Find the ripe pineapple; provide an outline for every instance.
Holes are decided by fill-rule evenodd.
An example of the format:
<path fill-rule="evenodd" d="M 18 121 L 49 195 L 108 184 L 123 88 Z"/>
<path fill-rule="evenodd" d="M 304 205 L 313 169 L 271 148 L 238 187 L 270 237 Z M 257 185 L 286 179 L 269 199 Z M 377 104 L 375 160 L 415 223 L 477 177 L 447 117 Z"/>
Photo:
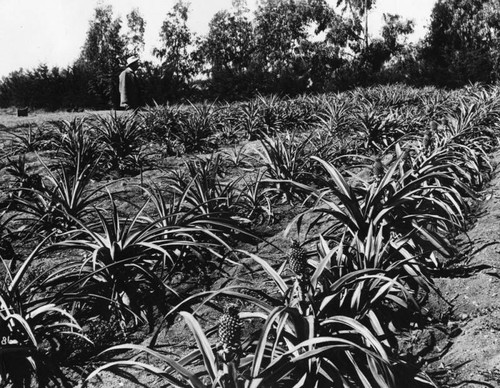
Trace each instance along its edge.
<path fill-rule="evenodd" d="M 220 353 L 222 359 L 225 363 L 233 361 L 238 362 L 241 350 L 241 329 L 242 323 L 239 317 L 239 310 L 234 304 L 230 304 L 224 307 L 224 312 L 220 319 L 218 333 L 219 337 L 219 341 L 222 345 L 222 349 Z"/>
<path fill-rule="evenodd" d="M 296 282 L 298 282 L 299 288 L 299 299 L 302 300 L 304 296 L 308 291 L 310 287 L 310 274 L 309 269 L 307 265 L 307 253 L 305 249 L 301 247 L 297 240 L 292 240 L 292 241 L 288 257 L 289 265 L 290 269 L 295 273 L 296 277 Z"/>
<path fill-rule="evenodd" d="M 306 273 L 307 267 L 307 255 L 305 249 L 301 247 L 297 240 L 292 240 L 291 246 L 288 257 L 290 269 L 299 277 L 303 277 Z"/>

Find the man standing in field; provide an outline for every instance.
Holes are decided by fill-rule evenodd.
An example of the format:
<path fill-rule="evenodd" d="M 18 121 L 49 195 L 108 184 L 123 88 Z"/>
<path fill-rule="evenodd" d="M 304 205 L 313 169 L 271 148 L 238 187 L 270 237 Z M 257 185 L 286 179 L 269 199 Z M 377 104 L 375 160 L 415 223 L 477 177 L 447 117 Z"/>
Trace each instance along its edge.
<path fill-rule="evenodd" d="M 141 104 L 141 98 L 139 86 L 139 81 L 136 72 L 139 66 L 139 58 L 135 56 L 132 56 L 127 59 L 127 66 L 125 70 L 123 70 L 119 76 L 120 107 L 126 109 L 134 109 L 138 108 Z"/>

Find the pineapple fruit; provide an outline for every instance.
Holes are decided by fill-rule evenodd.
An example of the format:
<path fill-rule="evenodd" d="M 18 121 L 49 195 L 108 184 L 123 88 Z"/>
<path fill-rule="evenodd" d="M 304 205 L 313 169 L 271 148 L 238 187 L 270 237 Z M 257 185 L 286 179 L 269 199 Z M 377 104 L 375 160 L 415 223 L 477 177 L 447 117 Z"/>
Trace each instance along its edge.
<path fill-rule="evenodd" d="M 296 277 L 296 281 L 298 284 L 299 295 L 299 299 L 303 299 L 307 293 L 310 287 L 310 273 L 309 268 L 307 264 L 307 252 L 296 240 L 292 240 L 292 241 L 288 257 L 288 263 L 291 270 L 295 273 Z"/>
<path fill-rule="evenodd" d="M 239 310 L 234 304 L 230 304 L 224 307 L 224 312 L 219 321 L 218 335 L 222 348 L 219 353 L 223 361 L 227 363 L 232 361 L 237 362 L 239 359 L 241 351 L 241 331 L 242 323 L 239 317 Z"/>
<path fill-rule="evenodd" d="M 290 269 L 299 277 L 303 277 L 306 273 L 307 269 L 307 254 L 304 248 L 302 248 L 297 240 L 292 240 L 291 246 L 288 257 Z"/>

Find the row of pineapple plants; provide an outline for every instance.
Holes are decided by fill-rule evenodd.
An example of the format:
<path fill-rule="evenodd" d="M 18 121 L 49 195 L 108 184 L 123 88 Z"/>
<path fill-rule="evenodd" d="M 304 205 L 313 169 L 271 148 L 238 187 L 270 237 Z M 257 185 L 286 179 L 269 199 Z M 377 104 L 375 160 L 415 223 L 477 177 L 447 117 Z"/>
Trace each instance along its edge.
<path fill-rule="evenodd" d="M 260 371 L 252 377 L 252 376 L 245 378 L 243 377 L 245 372 L 241 372 L 239 375 L 234 372 L 234 365 L 231 364 L 231 367 L 229 367 L 225 364 L 227 363 L 225 355 L 228 349 L 239 349 L 240 345 L 236 343 L 234 338 L 232 334 L 228 336 L 227 333 L 239 333 L 238 327 L 238 322 L 235 316 L 234 307 L 230 306 L 227 310 L 226 314 L 224 314 L 221 320 L 219 331 L 220 339 L 219 344 L 222 348 L 220 356 L 222 360 L 222 364 L 220 359 L 218 363 L 212 363 L 211 365 L 212 371 L 218 371 L 218 373 L 212 373 L 216 378 L 215 384 L 219 378 L 227 383 L 228 379 L 233 378 L 229 384 L 232 386 L 240 385 L 244 383 L 252 385 L 253 384 L 266 384 L 260 380 L 261 376 L 271 372 L 267 370 L 265 371 Z M 417 255 L 409 255 L 408 252 L 405 252 L 407 257 L 405 260 L 411 261 L 410 266 L 407 262 L 405 270 L 409 271 L 410 275 L 405 277 L 414 277 L 417 283 L 421 281 L 418 287 L 423 287 L 426 291 L 428 288 L 428 284 L 426 284 L 431 282 L 422 275 L 418 264 L 412 263 Z M 440 239 L 440 236 L 435 234 L 430 234 L 429 231 L 425 231 L 423 239 L 420 235 L 417 240 L 426 242 L 431 245 L 435 248 L 442 251 L 449 255 L 451 254 L 446 252 L 446 248 L 451 248 L 444 243 L 443 244 L 444 239 Z M 480 175 L 479 166 L 476 166 L 476 169 L 472 168 L 468 172 L 460 176 L 462 178 L 476 185 L 481 183 L 476 181 Z M 305 267 L 300 262 L 304 260 L 299 257 L 303 257 L 303 253 L 298 253 L 294 251 L 291 258 L 292 264 L 292 268 L 299 272 L 303 271 Z M 442 140 L 445 144 L 449 142 L 451 137 L 457 136 L 460 131 L 462 135 L 466 135 L 465 131 L 459 128 L 455 128 L 455 133 L 443 131 L 443 139 L 434 139 L 437 141 Z M 360 371 L 359 366 L 356 365 L 354 370 L 358 373 L 358 379 L 358 384 L 368 384 L 365 386 L 372 386 L 373 381 L 377 380 L 377 376 L 376 372 L 372 376 L 372 381 L 364 380 L 363 375 L 361 375 L 356 371 Z M 421 143 L 421 147 L 425 152 L 429 152 L 432 147 L 429 133 L 426 133 L 423 137 Z M 411 293 L 407 293 L 405 299 L 402 298 L 396 299 L 402 307 L 407 308 L 408 299 L 412 300 L 412 295 L 417 295 L 419 290 L 415 290 Z M 301 274 L 296 277 L 296 279 L 300 279 L 298 282 L 299 286 L 296 288 L 301 290 L 303 296 L 304 290 L 301 288 L 307 289 L 307 281 L 302 280 L 304 275 L 305 274 Z M 421 182 L 427 180 L 431 180 L 440 178 L 443 179 L 443 174 L 428 174 L 421 177 Z M 468 154 L 477 157 L 475 158 L 483 161 L 479 163 L 484 163 L 484 156 L 483 150 L 479 149 L 475 150 L 480 152 L 475 154 L 474 155 L 474 151 Z M 435 152 L 431 155 L 430 160 L 435 159 L 441 161 L 437 158 L 442 157 L 443 151 L 444 150 L 436 148 Z M 203 338 L 202 333 L 197 326 L 192 326 L 199 345 L 203 342 L 197 338 Z M 384 174 L 380 172 L 380 166 L 377 167 L 375 162 L 374 168 L 374 175 L 378 180 L 382 181 L 382 174 Z M 308 375 L 303 375 L 301 379 L 301 383 L 303 383 L 308 379 L 316 379 L 318 375 L 314 374 L 314 376 Z M 370 323 L 373 324 L 375 329 L 383 327 L 377 319 L 377 315 L 376 317 L 372 318 L 373 322 Z M 259 356 L 252 355 L 252 351 L 249 351 L 251 360 L 259 360 L 259 357 L 264 357 L 263 353 L 258 355 Z M 387 333 L 383 333 L 383 329 L 379 329 L 378 336 L 383 338 L 387 337 Z M 277 378 L 272 373 L 270 378 L 272 382 L 266 381 L 267 383 L 272 385 L 276 384 L 276 381 L 271 379 Z M 406 163 L 408 163 L 408 156 L 400 153 L 402 160 Z M 111 363 L 107 365 L 103 368 L 108 368 L 111 366 L 115 366 L 121 364 L 121 362 Z M 454 210 L 458 210 L 458 214 L 461 214 L 461 210 L 467 207 L 463 206 L 453 209 L 452 210 L 452 215 Z M 435 262 L 435 258 L 432 254 L 426 259 L 432 263 Z M 151 353 L 159 357 L 160 359 L 165 361 L 165 357 L 163 355 L 155 353 Z M 235 323 L 236 327 L 226 327 L 227 322 Z M 201 354 L 200 357 L 206 357 L 210 359 L 215 360 L 215 358 L 210 358 L 210 354 Z M 167 371 L 161 371 L 161 374 L 164 377 L 169 378 Z M 302 354 L 301 360 L 309 359 L 304 355 L 299 350 L 297 354 Z M 386 291 L 389 290 L 393 291 L 398 288 L 391 284 L 391 289 L 387 288 Z M 196 378 L 193 376 L 184 375 L 186 379 L 188 376 L 191 382 Z M 238 298 L 240 301 L 245 300 L 245 296 L 239 295 Z M 339 179 L 340 174 L 333 172 L 331 176 L 335 176 Z M 124 363 L 127 365 L 131 365 L 138 366 L 134 361 L 130 363 Z M 453 160 L 454 155 L 449 155 L 450 157 L 449 161 L 453 161 L 455 162 L 458 160 Z M 386 177 L 385 182 L 390 180 L 394 171 L 392 171 L 388 179 Z M 401 241 L 395 245 L 399 250 L 401 247 Z M 293 362 L 291 362 L 295 371 L 296 371 L 297 365 Z M 422 381 L 426 381 L 425 377 L 419 376 L 418 378 Z M 421 175 L 421 172 L 417 168 L 416 174 L 417 176 Z M 374 287 L 375 291 L 377 291 L 378 297 L 384 294 L 379 294 L 377 287 Z M 193 318 L 188 315 L 184 314 L 186 319 L 186 320 Z M 259 340 L 264 341 L 268 340 L 264 337 L 261 337 Z M 334 374 L 330 374 L 328 378 L 333 379 Z M 444 233 L 448 233 L 449 231 L 445 226 Z M 172 360 L 166 360 L 167 364 L 170 365 Z M 446 189 L 442 189 L 445 191 L 444 195 L 449 195 Z M 416 244 L 413 240 L 409 246 L 412 246 Z M 400 290 L 404 290 L 406 288 L 404 286 L 400 286 Z M 159 369 L 155 369 L 154 372 L 156 373 L 160 373 Z M 390 385 L 389 382 L 381 383 L 378 381 L 379 384 L 386 384 Z M 354 379 L 351 374 L 350 376 L 348 371 L 349 379 Z M 315 352 L 315 357 L 321 352 L 319 351 Z M 408 190 L 415 190 L 416 185 L 411 189 L 405 189 Z M 179 369 L 173 368 L 172 370 L 179 372 Z M 234 359 L 234 355 L 228 358 L 232 360 Z M 290 362 L 290 358 L 286 358 L 286 362 Z M 289 288 L 283 287 L 283 290 L 289 290 Z M 222 370 L 216 369 L 222 365 Z M 254 379 L 260 381 L 256 383 L 253 381 Z M 417 161 L 418 162 L 413 164 L 419 165 L 420 161 Z M 438 208 L 444 207 L 442 203 Z M 455 227 L 455 224 L 452 219 L 451 225 L 452 223 Z M 366 258 L 361 261 L 366 263 Z M 283 165 L 280 161 L 277 165 Z M 275 158 L 271 157 L 267 159 L 271 159 L 274 160 Z M 233 370 L 233 372 L 229 373 L 228 370 Z M 491 144 L 484 144 L 485 146 L 489 146 Z M 364 282 L 363 286 L 359 288 L 362 288 L 366 285 Z M 207 350 L 203 348 L 202 353 Z M 380 238 L 381 234 L 379 232 L 378 237 Z M 397 197 L 402 194 L 397 193 Z M 376 280 L 380 283 L 380 278 Z M 410 195 L 414 192 L 409 191 Z M 415 273 L 420 274 L 416 277 Z M 388 279 L 395 280 L 392 278 L 388 277 Z M 450 165 L 445 167 L 449 169 Z M 355 198 L 350 198 L 354 201 L 355 201 Z M 195 324 L 191 322 L 190 326 Z M 291 358 L 290 354 L 286 355 Z M 396 385 L 401 383 L 400 380 Z M 442 125 L 446 125 L 445 121 Z M 404 181 L 409 177 L 405 177 Z M 408 217 L 407 213 L 404 217 Z M 143 350 L 149 352 L 151 350 Z M 314 373 L 318 373 L 317 369 Z M 394 381 L 392 381 L 392 385 L 394 385 Z M 358 268 L 360 267 L 356 267 L 355 272 Z M 207 361 L 204 359 L 207 366 Z M 333 168 L 332 165 L 328 167 Z M 384 191 L 386 188 L 384 184 Z M 299 258 L 295 257 L 297 254 Z M 415 305 L 419 305 L 416 302 Z M 125 347 L 119 347 L 121 349 Z M 446 172 L 450 172 L 448 171 L 445 169 Z M 288 372 L 291 373 L 289 369 Z M 427 267 L 427 264 L 424 266 Z M 345 292 L 345 289 L 342 291 Z M 419 256 L 423 256 L 422 254 Z M 302 282 L 302 286 L 300 285 Z M 394 298 L 394 294 L 392 297 Z M 373 373 L 373 369 L 371 372 Z M 239 360 L 238 363 L 239 366 Z"/>
<path fill-rule="evenodd" d="M 466 227 L 467 199 L 481 186 L 483 173 L 488 170 L 487 152 L 495 146 L 496 105 L 494 91 L 474 90 L 458 110 L 430 110 L 412 122 L 410 116 L 397 115 L 398 106 L 413 103 L 419 98 L 418 92 L 404 100 L 396 91 L 393 95 L 365 94 L 366 103 L 380 108 L 390 100 L 389 113 L 368 115 L 354 126 L 348 110 L 337 96 L 320 106 L 324 109 L 303 125 L 294 125 L 289 135 L 275 136 L 277 131 L 259 129 L 260 155 L 246 159 L 249 166 L 257 162 L 263 167 L 253 179 L 222 182 L 219 174 L 226 167 L 219 157 L 188 163 L 185 174 L 170 174 L 166 179 L 167 192 L 153 186 L 142 189 L 149 200 L 132 215 L 121 216 L 116 201 L 117 194 L 107 194 L 94 182 L 103 176 L 96 173 L 104 160 L 107 169 L 125 170 L 119 164 L 128 148 L 122 137 L 113 135 L 113 120 L 138 120 L 136 116 L 92 118 L 102 136 L 93 138 L 80 122 L 54 124 L 61 131 L 60 144 L 38 157 L 46 177 L 40 180 L 17 174 L 17 186 L 11 189 L 2 227 L 5 242 L 12 216 L 25 218 L 30 230 L 19 233 L 25 239 L 39 234 L 45 240 L 25 259 L 3 256 L 7 280 L 2 298 L 6 340 L 26 344 L 26 349 L 11 348 L 19 361 L 1 367 L 5 378 L 22 387 L 30 375 L 27 362 L 40 372 L 39 382 L 63 378 L 58 369 L 79 340 L 70 339 L 70 351 L 61 345 L 65 336 L 89 339 L 76 322 L 113 319 L 123 328 L 132 323 L 148 322 L 153 331 L 172 321 L 179 310 L 194 333 L 199 349 L 176 361 L 153 348 L 121 345 L 114 349 L 130 348 L 157 356 L 165 363 L 163 368 L 135 361 L 115 361 L 102 368 L 120 365 L 141 367 L 160 375 L 173 385 L 212 386 L 275 386 L 279 384 L 337 383 L 346 386 L 398 386 L 402 375 L 430 384 L 429 378 L 397 356 L 397 315 L 406 310 L 418 320 L 421 297 L 433 287 L 429 274 L 438 263 L 437 251 L 444 258 L 454 255 L 447 238 Z M 290 259 L 291 276 L 286 276 L 285 265 L 273 269 L 262 257 L 234 251 L 234 232 L 252 236 L 248 221 L 272 221 L 273 209 L 283 201 L 306 204 L 317 217 L 301 213 L 288 229 L 300 231 L 307 222 L 307 231 L 299 235 L 310 254 L 295 246 Z M 242 284 L 194 296 L 186 301 L 171 285 L 174 275 L 205 262 L 208 273 L 238 261 L 248 256 L 267 272 L 275 284 L 272 297 Z M 219 326 L 220 341 L 209 340 L 191 310 L 196 304 L 210 305 L 221 297 L 231 300 Z M 29 274 L 35 263 L 45 260 L 56 251 L 71 257 L 35 276 Z M 263 323 L 246 338 L 241 338 L 240 320 L 253 320 Z M 115 144 L 114 152 L 102 150 L 97 157 L 85 156 L 93 141 L 103 145 Z M 188 369 L 196 361 L 205 365 L 205 380 Z M 421 133 L 432 119 L 447 118 L 429 132 Z M 44 155 L 61 157 L 54 166 L 44 161 Z M 232 158 L 239 164 L 245 157 L 242 149 Z M 369 180 L 358 177 L 368 168 L 373 170 Z M 69 150 L 63 146 L 75 138 L 78 145 Z M 11 158 L 8 163 L 13 175 L 17 160 Z M 236 303 L 249 311 L 237 313 Z M 314 122 L 315 130 L 303 133 Z M 280 125 L 278 133 L 290 127 Z M 344 177 L 353 175 L 359 182 Z"/>
<path fill-rule="evenodd" d="M 9 155 L 56 150 L 73 155 L 78 147 L 85 147 L 86 161 L 102 154 L 101 175 L 117 169 L 125 174 L 137 174 L 140 161 L 145 163 L 152 153 L 167 156 L 193 152 L 214 152 L 222 144 L 236 144 L 245 139 L 255 140 L 265 135 L 272 136 L 281 132 L 307 129 L 319 122 L 324 129 L 323 134 L 337 135 L 345 130 L 355 132 L 372 149 L 378 139 L 384 138 L 384 144 L 410 129 L 423 129 L 422 115 L 425 105 L 435 104 L 432 98 L 445 99 L 445 93 L 434 89 L 419 91 L 394 86 L 384 93 L 391 95 L 379 101 L 361 95 L 361 90 L 337 95 L 309 96 L 293 99 L 261 96 L 247 102 L 230 104 L 214 103 L 147 107 L 136 115 L 114 114 L 103 116 L 91 115 L 83 120 L 51 122 L 38 126 L 33 124 L 20 134 L 16 134 L 11 147 L 3 147 Z M 382 94 L 383 89 L 375 89 L 365 93 Z M 423 99 L 416 103 L 416 92 Z M 84 132 L 91 135 L 84 136 Z"/>

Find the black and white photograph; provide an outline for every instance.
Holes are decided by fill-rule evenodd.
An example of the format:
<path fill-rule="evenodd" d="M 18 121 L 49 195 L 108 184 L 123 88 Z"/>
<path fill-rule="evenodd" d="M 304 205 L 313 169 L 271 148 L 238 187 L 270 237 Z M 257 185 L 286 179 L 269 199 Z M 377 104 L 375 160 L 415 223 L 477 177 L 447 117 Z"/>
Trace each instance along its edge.
<path fill-rule="evenodd" d="M 500 388 L 500 0 L 0 0 L 0 388 Z"/>

